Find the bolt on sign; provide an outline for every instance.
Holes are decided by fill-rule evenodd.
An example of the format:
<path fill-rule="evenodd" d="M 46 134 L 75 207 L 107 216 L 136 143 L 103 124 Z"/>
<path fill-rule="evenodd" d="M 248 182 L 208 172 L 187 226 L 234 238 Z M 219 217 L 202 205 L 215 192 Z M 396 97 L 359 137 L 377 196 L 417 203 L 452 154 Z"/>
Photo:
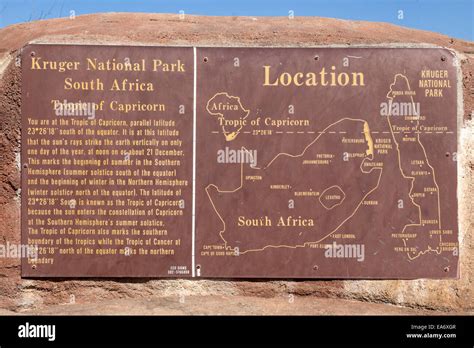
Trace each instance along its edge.
<path fill-rule="evenodd" d="M 458 61 L 450 50 L 438 48 L 271 48 L 75 46 L 71 45 L 29 45 L 22 50 L 22 242 L 38 250 L 36 257 L 22 259 L 23 277 L 150 277 L 337 278 L 454 278 L 458 276 L 457 167 Z"/>

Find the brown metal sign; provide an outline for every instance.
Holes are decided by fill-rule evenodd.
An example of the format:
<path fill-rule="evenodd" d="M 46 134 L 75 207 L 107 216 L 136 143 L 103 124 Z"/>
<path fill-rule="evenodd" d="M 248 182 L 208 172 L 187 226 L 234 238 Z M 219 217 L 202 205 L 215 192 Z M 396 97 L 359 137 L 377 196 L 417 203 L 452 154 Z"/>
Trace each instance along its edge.
<path fill-rule="evenodd" d="M 458 272 L 457 181 L 457 63 L 450 51 L 444 49 L 342 48 L 233 48 L 70 46 L 33 45 L 23 51 L 22 150 L 22 242 L 39 248 L 37 258 L 23 259 L 23 276 L 113 276 L 307 278 L 433 278 L 456 277 Z"/>
<path fill-rule="evenodd" d="M 23 50 L 22 145 L 22 235 L 24 243 L 39 246 L 37 260 L 23 260 L 22 272 L 26 276 L 117 276 L 138 277 L 161 276 L 189 276 L 191 272 L 191 226 L 193 103 L 193 50 L 179 48 L 68 46 L 32 45 Z"/>

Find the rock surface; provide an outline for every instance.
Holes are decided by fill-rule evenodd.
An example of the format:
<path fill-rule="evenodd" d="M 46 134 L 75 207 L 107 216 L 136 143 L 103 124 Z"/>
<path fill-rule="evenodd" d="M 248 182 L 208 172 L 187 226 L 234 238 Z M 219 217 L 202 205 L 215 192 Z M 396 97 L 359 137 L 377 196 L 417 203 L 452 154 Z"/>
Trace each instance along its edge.
<path fill-rule="evenodd" d="M 162 314 L 352 314 L 358 313 L 383 314 L 423 313 L 427 310 L 454 312 L 472 312 L 474 306 L 473 289 L 473 249 L 474 211 L 471 206 L 474 195 L 474 123 L 471 118 L 474 108 L 474 44 L 435 33 L 409 29 L 387 24 L 320 18 L 271 18 L 186 16 L 182 20 L 176 15 L 144 14 L 102 14 L 33 22 L 10 26 L 0 30 L 0 236 L 1 242 L 20 243 L 20 203 L 19 199 L 20 179 L 18 163 L 20 144 L 21 77 L 15 59 L 22 47 L 29 42 L 92 44 L 255 46 L 371 45 L 379 44 L 409 47 L 415 45 L 436 45 L 456 50 L 461 61 L 464 114 L 460 131 L 459 149 L 460 153 L 459 174 L 460 280 L 377 280 L 347 281 L 335 280 L 311 281 L 183 280 L 136 279 L 38 280 L 21 279 L 19 260 L 0 259 L 0 314 L 14 312 L 88 314 L 98 313 L 109 314 L 125 313 Z M 185 296 L 186 308 L 175 299 Z M 381 304 L 405 305 L 405 309 Z M 293 303 L 287 303 L 290 295 L 296 296 Z M 341 299 L 360 300 L 365 304 Z M 77 303 L 65 307 L 58 304 Z"/>
<path fill-rule="evenodd" d="M 25 312 L 29 315 L 89 315 L 93 314 L 102 315 L 431 315 L 440 314 L 440 312 L 415 309 L 398 306 L 383 304 L 366 303 L 357 301 L 325 298 L 282 296 L 267 298 L 240 296 L 197 296 L 183 297 L 177 296 L 173 297 L 159 297 L 102 301 L 99 307 L 96 303 L 57 305 L 42 309 Z"/>

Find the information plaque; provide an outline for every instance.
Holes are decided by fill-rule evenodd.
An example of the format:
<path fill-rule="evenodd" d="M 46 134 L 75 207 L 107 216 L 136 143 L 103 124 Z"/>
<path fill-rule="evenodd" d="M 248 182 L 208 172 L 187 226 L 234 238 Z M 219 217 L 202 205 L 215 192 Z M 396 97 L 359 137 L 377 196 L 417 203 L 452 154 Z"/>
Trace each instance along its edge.
<path fill-rule="evenodd" d="M 192 218 L 193 116 L 193 51 L 185 48 L 32 45 L 23 50 L 22 141 L 22 227 L 24 243 L 39 246 L 38 260 L 24 260 L 22 271 L 26 276 L 190 276 L 192 245 L 191 234 Z"/>
<path fill-rule="evenodd" d="M 22 260 L 22 274 L 26 277 L 134 277 L 305 278 L 452 278 L 458 275 L 457 172 L 457 62 L 450 50 L 436 48 L 259 48 L 30 45 L 22 50 L 22 241 L 38 250 L 37 257 Z"/>

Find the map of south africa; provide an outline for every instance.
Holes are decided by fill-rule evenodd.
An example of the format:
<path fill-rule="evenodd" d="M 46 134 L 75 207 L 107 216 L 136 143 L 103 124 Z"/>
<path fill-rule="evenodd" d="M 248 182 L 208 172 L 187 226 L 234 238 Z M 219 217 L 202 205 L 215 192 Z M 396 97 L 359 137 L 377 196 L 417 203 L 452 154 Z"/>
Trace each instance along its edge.
<path fill-rule="evenodd" d="M 226 264 L 236 267 L 248 257 L 254 262 L 259 259 L 264 260 L 270 255 L 281 255 L 287 262 L 278 261 L 283 269 L 290 268 L 291 258 L 298 254 L 298 269 L 307 260 L 309 271 L 303 271 L 303 277 L 327 269 L 326 275 L 351 274 L 347 269 L 351 264 L 363 274 L 374 265 L 360 266 L 363 262 L 387 262 L 392 257 L 395 263 L 410 268 L 412 262 L 430 262 L 448 257 L 457 258 L 456 228 L 450 215 L 446 223 L 443 218 L 452 213 L 453 190 L 441 190 L 442 180 L 456 173 L 455 149 L 452 142 L 445 148 L 442 139 L 455 139 L 456 123 L 446 120 L 448 113 L 432 107 L 454 88 L 446 72 L 421 66 L 418 73 L 394 72 L 384 85 L 379 82 L 377 89 L 380 99 L 351 94 L 348 99 L 341 98 L 341 91 L 333 93 L 334 104 L 328 103 L 324 110 L 325 115 L 315 122 L 312 110 L 298 108 L 297 104 L 288 106 L 300 110 L 293 119 L 311 119 L 310 127 L 300 127 L 306 123 L 294 121 L 295 127 L 271 127 L 281 115 L 269 115 L 264 106 L 228 89 L 214 92 L 204 105 L 211 131 L 206 136 L 211 137 L 230 154 L 240 154 L 240 162 L 228 157 L 228 164 L 216 164 L 216 170 L 227 167 L 219 176 L 199 188 L 206 193 L 201 202 L 213 223 L 205 225 L 209 241 L 201 250 L 202 259 L 227 260 Z M 296 90 L 292 93 L 305 93 L 318 100 L 317 92 Z M 345 114 L 340 113 L 337 103 L 346 103 Z M 452 271 L 453 265 L 448 263 L 439 273 Z M 370 99 L 376 107 L 366 107 Z M 425 88 L 435 85 L 442 88 Z M 246 272 L 253 272 L 247 265 Z M 443 118 L 436 119 L 438 112 Z M 362 98 L 362 103 L 353 101 Z"/>

